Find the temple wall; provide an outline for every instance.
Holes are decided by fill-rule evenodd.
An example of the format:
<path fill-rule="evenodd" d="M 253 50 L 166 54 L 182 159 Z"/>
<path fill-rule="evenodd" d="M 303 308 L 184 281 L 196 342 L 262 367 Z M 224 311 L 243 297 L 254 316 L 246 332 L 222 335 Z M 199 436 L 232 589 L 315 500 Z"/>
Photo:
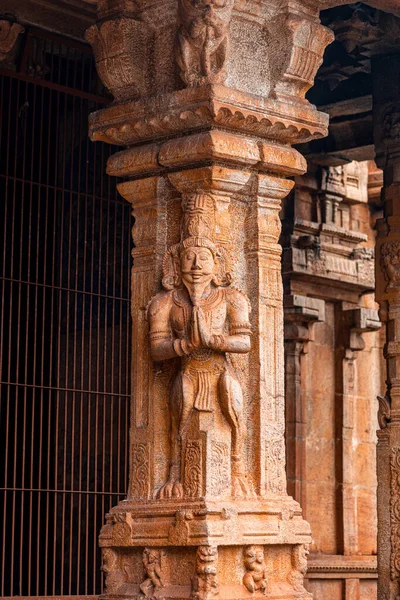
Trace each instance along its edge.
<path fill-rule="evenodd" d="M 383 392 L 385 375 L 383 353 L 384 331 L 379 322 L 374 298 L 373 257 L 376 209 L 368 195 L 368 163 L 352 163 L 347 174 L 343 167 L 328 168 L 326 172 L 311 165 L 307 174 L 296 179 L 296 186 L 281 215 L 283 222 L 285 309 L 287 469 L 289 493 L 301 502 L 305 516 L 311 525 L 313 542 L 310 548 L 307 588 L 317 600 L 329 599 L 368 600 L 376 597 L 376 543 L 377 527 L 376 494 L 376 464 L 377 396 Z M 354 259 L 361 257 L 362 261 L 355 266 Z"/>

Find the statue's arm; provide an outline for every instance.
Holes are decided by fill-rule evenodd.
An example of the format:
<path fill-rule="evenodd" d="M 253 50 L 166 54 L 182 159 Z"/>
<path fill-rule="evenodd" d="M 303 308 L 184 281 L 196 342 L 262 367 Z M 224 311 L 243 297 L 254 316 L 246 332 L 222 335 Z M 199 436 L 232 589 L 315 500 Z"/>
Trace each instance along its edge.
<path fill-rule="evenodd" d="M 166 360 L 187 354 L 191 351 L 188 342 L 175 337 L 172 329 L 170 325 L 170 320 L 171 302 L 170 297 L 166 294 L 160 294 L 153 299 L 148 310 L 148 316 L 150 327 L 150 349 L 153 360 L 158 361 Z"/>
<path fill-rule="evenodd" d="M 242 353 L 246 353 L 250 351 L 251 347 L 251 326 L 249 320 L 249 312 L 250 310 L 249 303 L 245 295 L 235 289 L 229 291 L 228 298 L 229 335 L 225 335 L 221 341 L 221 351 L 225 352 Z"/>

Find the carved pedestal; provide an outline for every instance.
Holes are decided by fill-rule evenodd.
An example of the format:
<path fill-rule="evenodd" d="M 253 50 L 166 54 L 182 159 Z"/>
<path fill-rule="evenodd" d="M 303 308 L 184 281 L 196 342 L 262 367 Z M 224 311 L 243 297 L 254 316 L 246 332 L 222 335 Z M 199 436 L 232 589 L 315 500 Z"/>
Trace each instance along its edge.
<path fill-rule="evenodd" d="M 120 19 L 121 2 L 101 4 L 102 23 L 92 31 L 102 81 L 116 89 L 116 101 L 125 100 L 130 88 L 134 100 L 137 92 L 135 72 L 147 73 L 142 100 L 114 105 L 91 115 L 91 138 L 129 147 L 110 158 L 107 173 L 128 179 L 119 185 L 120 194 L 132 204 L 135 219 L 132 288 L 133 339 L 130 485 L 127 499 L 110 511 L 100 535 L 106 578 L 105 598 L 146 597 L 208 599 L 214 597 L 237 599 L 265 596 L 272 599 L 311 598 L 302 585 L 311 532 L 298 503 L 286 494 L 284 435 L 283 326 L 279 205 L 294 184 L 285 177 L 303 173 L 306 161 L 289 145 L 326 134 L 327 120 L 304 100 L 330 35 L 310 12 L 292 3 L 283 10 L 281 3 L 263 15 L 255 2 L 232 11 L 233 1 L 204 6 L 185 0 L 142 8 L 137 14 L 125 13 L 124 36 L 132 65 L 121 83 L 116 65 L 125 58 L 123 47 L 115 60 L 115 19 Z M 272 50 L 266 65 L 259 64 L 260 47 L 254 45 L 254 56 L 246 44 L 257 32 L 263 35 L 268 28 Z M 139 27 L 147 43 L 133 59 L 129 53 L 134 32 Z M 99 43 L 111 35 L 113 60 L 107 64 L 107 43 Z M 272 61 L 285 46 L 286 60 L 279 66 Z"/>

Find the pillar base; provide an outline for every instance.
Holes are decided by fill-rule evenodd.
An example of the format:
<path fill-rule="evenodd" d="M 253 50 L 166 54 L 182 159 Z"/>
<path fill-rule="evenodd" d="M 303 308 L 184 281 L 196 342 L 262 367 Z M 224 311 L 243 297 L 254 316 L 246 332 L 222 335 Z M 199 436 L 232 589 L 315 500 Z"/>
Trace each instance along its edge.
<path fill-rule="evenodd" d="M 233 600 L 249 600 L 256 597 L 285 600 L 290 599 L 308 600 L 312 596 L 303 588 L 303 578 L 306 567 L 307 546 L 311 540 L 309 524 L 303 520 L 298 503 L 288 496 L 280 497 L 272 497 L 254 500 L 231 500 L 211 501 L 204 499 L 180 501 L 176 500 L 152 501 L 122 501 L 108 514 L 99 539 L 103 554 L 103 568 L 106 573 L 107 593 L 100 597 L 104 599 L 145 598 L 208 600 L 215 597 Z"/>

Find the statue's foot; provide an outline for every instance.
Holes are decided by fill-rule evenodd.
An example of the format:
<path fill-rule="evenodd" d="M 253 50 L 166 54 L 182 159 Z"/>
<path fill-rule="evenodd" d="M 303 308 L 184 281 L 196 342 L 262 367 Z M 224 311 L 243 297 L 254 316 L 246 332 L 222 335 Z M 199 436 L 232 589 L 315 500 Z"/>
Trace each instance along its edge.
<path fill-rule="evenodd" d="M 158 491 L 156 494 L 156 499 L 171 499 L 173 498 L 180 499 L 184 497 L 183 486 L 179 481 L 173 480 L 168 480 Z"/>
<path fill-rule="evenodd" d="M 257 495 L 254 490 L 252 482 L 248 480 L 245 475 L 234 475 L 232 478 L 232 496 L 235 498 L 251 498 L 256 499 Z"/>

